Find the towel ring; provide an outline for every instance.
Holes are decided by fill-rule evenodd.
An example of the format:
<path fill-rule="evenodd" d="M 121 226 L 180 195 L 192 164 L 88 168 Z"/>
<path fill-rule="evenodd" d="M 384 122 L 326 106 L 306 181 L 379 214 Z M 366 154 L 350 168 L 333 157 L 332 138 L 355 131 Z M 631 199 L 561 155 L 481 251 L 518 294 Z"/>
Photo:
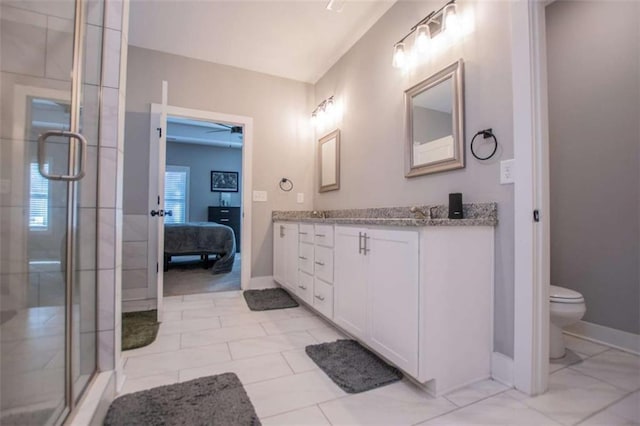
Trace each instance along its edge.
<path fill-rule="evenodd" d="M 483 130 L 476 133 L 472 139 L 470 149 L 472 154 L 476 159 L 481 160 L 485 160 L 489 159 L 494 156 L 497 150 L 498 144 L 497 139 L 493 133 L 491 128 Z M 475 153 L 474 148 L 474 143 L 476 138 L 481 135 L 482 135 L 484 139 L 493 138 L 494 147 L 492 152 L 488 156 L 484 157 L 480 157 Z"/>
<path fill-rule="evenodd" d="M 289 192 L 293 189 L 293 182 L 287 178 L 282 178 L 279 183 L 279 186 L 282 191 Z"/>

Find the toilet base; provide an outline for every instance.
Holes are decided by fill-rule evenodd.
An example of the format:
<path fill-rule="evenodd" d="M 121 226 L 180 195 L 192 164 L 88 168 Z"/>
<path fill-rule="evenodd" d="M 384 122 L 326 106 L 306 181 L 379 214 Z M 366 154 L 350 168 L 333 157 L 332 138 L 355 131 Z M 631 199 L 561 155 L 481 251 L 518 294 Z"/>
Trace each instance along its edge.
<path fill-rule="evenodd" d="M 561 328 L 551 323 L 550 326 L 550 336 L 549 357 L 552 359 L 556 359 L 563 358 L 566 352 L 563 334 Z"/>

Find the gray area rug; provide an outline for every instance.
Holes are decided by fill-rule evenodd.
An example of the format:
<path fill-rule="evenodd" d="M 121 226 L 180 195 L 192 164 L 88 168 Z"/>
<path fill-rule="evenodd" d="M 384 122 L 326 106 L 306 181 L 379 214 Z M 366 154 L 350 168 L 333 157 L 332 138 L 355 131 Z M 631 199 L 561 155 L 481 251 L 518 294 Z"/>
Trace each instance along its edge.
<path fill-rule="evenodd" d="M 185 425 L 256 426 L 261 424 L 248 396 L 237 376 L 232 372 L 218 375 L 205 377 L 181 383 L 151 389 L 122 396 L 113 401 L 104 421 L 105 426 L 137 425 L 168 425 Z"/>
<path fill-rule="evenodd" d="M 246 290 L 243 294 L 249 308 L 254 311 L 259 311 L 289 308 L 298 307 L 299 305 L 283 288 L 271 288 L 270 289 L 252 290 Z"/>
<path fill-rule="evenodd" d="M 391 366 L 354 340 L 338 340 L 333 342 L 307 346 L 305 350 L 308 356 L 342 389 L 348 393 L 359 393 L 390 384 L 402 379 L 403 375 L 397 368 Z"/>

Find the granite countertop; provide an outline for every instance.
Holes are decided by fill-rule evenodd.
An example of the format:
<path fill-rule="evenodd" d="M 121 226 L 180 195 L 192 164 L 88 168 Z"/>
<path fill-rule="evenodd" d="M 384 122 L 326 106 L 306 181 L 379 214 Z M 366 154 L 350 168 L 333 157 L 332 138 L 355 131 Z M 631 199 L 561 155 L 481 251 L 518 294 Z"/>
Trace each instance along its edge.
<path fill-rule="evenodd" d="M 428 215 L 427 216 L 410 212 L 411 207 L 400 207 L 357 209 L 329 210 L 317 212 L 305 211 L 273 211 L 272 216 L 272 221 L 338 224 L 391 226 L 420 227 L 425 226 L 494 226 L 498 225 L 497 212 L 497 203 L 471 203 L 463 205 L 463 211 L 464 219 L 448 219 L 448 209 L 447 205 L 416 206 Z"/>

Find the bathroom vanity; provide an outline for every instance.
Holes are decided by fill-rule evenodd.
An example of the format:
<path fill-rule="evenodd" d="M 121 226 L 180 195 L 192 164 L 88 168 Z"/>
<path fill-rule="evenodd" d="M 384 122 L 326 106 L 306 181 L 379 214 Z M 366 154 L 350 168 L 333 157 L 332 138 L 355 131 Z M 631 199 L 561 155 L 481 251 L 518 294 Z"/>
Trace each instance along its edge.
<path fill-rule="evenodd" d="M 492 346 L 494 259 L 494 228 L 497 224 L 497 207 L 495 203 L 465 205 L 465 219 L 447 219 L 447 208 L 443 206 L 422 206 L 417 217 L 406 208 L 336 210 L 319 213 L 305 212 L 274 212 L 274 280 L 315 311 L 416 380 L 426 385 L 428 392 L 438 395 L 489 377 Z"/>

